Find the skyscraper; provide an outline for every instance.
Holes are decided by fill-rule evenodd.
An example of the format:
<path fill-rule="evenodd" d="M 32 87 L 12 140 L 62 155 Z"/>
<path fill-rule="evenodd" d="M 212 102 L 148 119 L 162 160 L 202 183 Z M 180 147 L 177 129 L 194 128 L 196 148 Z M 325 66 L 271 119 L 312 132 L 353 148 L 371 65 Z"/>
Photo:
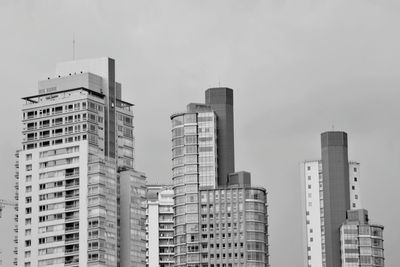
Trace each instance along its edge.
<path fill-rule="evenodd" d="M 120 236 L 130 233 L 120 233 L 119 221 L 125 220 L 119 216 L 120 211 L 117 173 L 133 171 L 134 149 L 132 104 L 122 100 L 121 93 L 121 85 L 115 81 L 115 61 L 109 58 L 100 58 L 61 63 L 57 65 L 56 78 L 50 78 L 39 82 L 39 91 L 36 95 L 24 97 L 25 103 L 23 107 L 23 136 L 22 149 L 19 154 L 18 193 L 18 266 L 117 266 L 124 251 L 120 251 Z M 121 175 L 121 180 L 127 175 Z"/>
<path fill-rule="evenodd" d="M 187 107 L 187 111 L 172 115 L 172 154 L 174 198 L 174 238 L 176 243 L 174 253 L 176 266 L 202 267 L 207 266 L 268 266 L 268 246 L 267 223 L 266 190 L 262 188 L 251 188 L 250 174 L 246 172 L 234 173 L 233 106 L 233 90 L 228 88 L 211 88 L 206 91 L 206 104 L 190 103 Z"/>
<path fill-rule="evenodd" d="M 304 247 L 304 266 L 311 267 L 336 267 L 341 265 L 340 227 L 347 220 L 346 213 L 349 211 L 361 209 L 361 202 L 359 185 L 360 177 L 360 165 L 359 163 L 348 160 L 347 142 L 347 134 L 344 132 L 325 132 L 321 134 L 321 148 L 322 160 L 307 161 L 301 164 L 302 196 L 304 219 L 304 238 L 305 242 Z"/>

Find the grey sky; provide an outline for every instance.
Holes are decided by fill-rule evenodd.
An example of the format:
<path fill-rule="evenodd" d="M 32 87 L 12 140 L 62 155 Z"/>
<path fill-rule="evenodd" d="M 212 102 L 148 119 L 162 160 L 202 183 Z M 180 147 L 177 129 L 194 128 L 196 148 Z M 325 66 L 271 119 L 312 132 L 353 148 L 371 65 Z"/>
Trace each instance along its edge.
<path fill-rule="evenodd" d="M 235 90 L 236 169 L 252 171 L 253 183 L 265 186 L 269 192 L 271 262 L 274 267 L 301 266 L 302 250 L 299 164 L 302 160 L 320 158 L 319 134 L 335 125 L 335 129 L 347 131 L 349 135 L 349 158 L 361 162 L 361 196 L 363 206 L 369 210 L 372 220 L 384 225 L 386 266 L 396 266 L 400 259 L 398 251 L 400 242 L 399 213 L 400 133 L 399 115 L 400 79 L 400 2 L 393 0 L 232 0 L 226 1 L 210 0 L 195 1 L 187 0 L 105 1 L 72 0 L 64 1 L 0 0 L 0 16 L 1 86 L 3 101 L 0 107 L 0 113 L 2 124 L 0 166 L 3 172 L 0 197 L 11 199 L 13 195 L 13 153 L 20 143 L 21 97 L 36 93 L 37 81 L 54 75 L 55 63 L 72 59 L 72 36 L 75 32 L 77 58 L 108 56 L 116 59 L 117 78 L 123 85 L 123 96 L 127 101 L 135 103 L 136 167 L 147 173 L 150 181 L 170 182 L 170 114 L 184 109 L 187 102 L 203 102 L 205 89 L 211 86 L 229 86 Z M 1 234 L 0 247 L 3 251 L 4 266 L 11 266 L 13 236 L 11 210 L 8 209 L 0 220 Z"/>

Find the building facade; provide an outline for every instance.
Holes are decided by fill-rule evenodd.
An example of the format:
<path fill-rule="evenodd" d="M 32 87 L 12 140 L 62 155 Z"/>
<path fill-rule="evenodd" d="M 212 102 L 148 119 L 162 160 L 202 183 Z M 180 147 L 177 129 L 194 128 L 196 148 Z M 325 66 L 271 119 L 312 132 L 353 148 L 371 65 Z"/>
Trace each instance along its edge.
<path fill-rule="evenodd" d="M 140 267 L 146 267 L 146 210 L 147 206 L 146 193 L 146 178 L 145 174 L 134 170 L 127 170 L 122 170 L 118 173 L 119 209 L 119 238 L 120 242 L 118 244 L 120 266 L 125 267 L 133 266 Z"/>
<path fill-rule="evenodd" d="M 115 61 L 109 58 L 100 59 L 82 60 L 62 63 L 57 65 L 56 78 L 40 81 L 38 94 L 24 98 L 23 115 L 22 148 L 19 153 L 18 190 L 17 194 L 18 204 L 18 219 L 17 258 L 16 265 L 23 267 L 37 266 L 117 266 L 119 262 L 119 247 L 118 222 L 124 219 L 119 217 L 117 173 L 121 170 L 132 169 L 134 160 L 132 113 L 131 104 L 121 99 L 121 85 L 115 81 Z"/>
<path fill-rule="evenodd" d="M 147 213 L 146 228 L 147 250 L 147 266 L 150 267 L 154 266 L 165 267 L 170 267 L 174 266 L 174 243 L 173 236 L 174 232 L 173 207 L 174 203 L 173 196 L 174 193 L 171 185 L 147 185 L 147 208 L 146 215 Z"/>
<path fill-rule="evenodd" d="M 358 210 L 349 210 L 347 213 L 347 220 L 340 228 L 341 254 L 341 266 L 346 267 L 384 267 L 383 232 L 383 225 L 369 224 L 368 212 L 364 209 L 360 209 Z"/>
<path fill-rule="evenodd" d="M 321 148 L 322 160 L 306 161 L 301 164 L 302 198 L 303 214 L 304 256 L 304 267 L 331 267 L 344 266 L 342 263 L 343 252 L 340 245 L 341 241 L 341 235 L 340 228 L 345 223 L 348 218 L 347 214 L 354 214 L 354 212 L 361 209 L 360 186 L 360 165 L 359 163 L 348 160 L 347 143 L 347 134 L 344 132 L 326 132 L 321 134 Z"/>
<path fill-rule="evenodd" d="M 233 112 L 233 90 L 228 88 L 211 88 L 206 91 L 206 104 L 191 103 L 187 107 L 187 111 L 171 115 L 172 127 L 172 164 L 174 199 L 174 237 L 175 243 L 174 256 L 175 266 L 201 267 L 206 266 L 218 267 L 239 266 L 268 266 L 268 247 L 266 227 L 266 194 L 264 189 L 261 203 L 257 203 L 257 207 L 262 214 L 262 221 L 257 221 L 257 227 L 262 223 L 261 237 L 263 246 L 257 246 L 259 250 L 249 254 L 245 252 L 248 245 L 244 229 L 236 236 L 228 236 L 227 230 L 239 229 L 245 225 L 244 215 L 246 211 L 244 203 L 246 190 L 251 190 L 250 177 L 248 173 L 248 183 L 239 183 L 247 179 L 240 179 L 243 175 L 234 175 Z M 202 203 L 201 197 L 204 192 L 208 200 L 215 204 Z M 229 199 L 218 197 L 221 195 L 231 195 Z M 231 176 L 234 182 L 229 182 Z M 242 199 L 238 198 L 240 192 Z M 237 198 L 232 198 L 235 193 Z M 214 219 L 214 214 L 219 219 Z M 214 210 L 214 204 L 218 209 Z M 227 211 L 228 206 L 231 211 Z"/>
<path fill-rule="evenodd" d="M 323 260 L 325 253 L 325 243 L 324 232 L 322 231 L 325 219 L 324 216 L 324 207 L 323 203 L 324 195 L 323 191 L 324 185 L 323 181 L 322 162 L 321 160 L 314 160 L 312 161 L 306 161 L 301 164 L 302 197 L 303 215 L 303 225 L 304 246 L 303 244 L 305 258 L 304 261 L 304 266 L 311 267 L 319 267 L 323 266 Z M 350 195 L 351 209 L 361 209 L 361 200 L 359 191 L 360 185 L 360 164 L 352 161 L 348 163 L 349 165 L 349 188 L 351 188 Z"/>

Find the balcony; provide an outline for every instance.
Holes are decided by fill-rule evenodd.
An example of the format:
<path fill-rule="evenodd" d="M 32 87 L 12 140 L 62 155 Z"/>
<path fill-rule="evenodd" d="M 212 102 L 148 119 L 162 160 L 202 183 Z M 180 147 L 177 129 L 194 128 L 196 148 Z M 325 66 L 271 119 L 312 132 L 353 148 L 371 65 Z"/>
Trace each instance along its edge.
<path fill-rule="evenodd" d="M 70 221 L 79 220 L 79 216 L 77 215 L 73 215 L 75 216 L 67 216 L 65 217 L 65 221 L 69 221 L 68 222 Z"/>
<path fill-rule="evenodd" d="M 79 243 L 79 237 L 74 237 L 72 238 L 66 238 L 65 240 L 65 244 L 78 243 Z"/>
<path fill-rule="evenodd" d="M 66 233 L 72 232 L 79 231 L 79 226 L 74 226 L 72 227 L 66 227 L 65 230 Z"/>
<path fill-rule="evenodd" d="M 76 182 L 68 182 L 67 180 L 65 187 L 66 188 L 79 187 L 79 180 L 78 182 L 74 181 Z"/>
<path fill-rule="evenodd" d="M 69 255 L 78 254 L 79 253 L 79 249 L 75 248 L 76 249 L 66 249 L 65 251 L 65 255 Z"/>
<path fill-rule="evenodd" d="M 65 199 L 70 199 L 79 198 L 79 193 L 74 193 L 76 194 L 67 194 L 65 195 Z"/>
<path fill-rule="evenodd" d="M 65 210 L 70 210 L 79 209 L 79 204 L 74 204 L 72 205 L 67 205 L 65 206 Z"/>

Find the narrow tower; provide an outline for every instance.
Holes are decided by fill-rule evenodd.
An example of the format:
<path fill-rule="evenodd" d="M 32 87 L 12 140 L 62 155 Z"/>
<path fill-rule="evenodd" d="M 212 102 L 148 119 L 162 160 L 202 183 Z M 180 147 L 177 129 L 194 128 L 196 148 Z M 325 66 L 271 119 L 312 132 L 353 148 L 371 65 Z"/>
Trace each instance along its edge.
<path fill-rule="evenodd" d="M 219 87 L 217 88 L 209 88 L 205 93 L 205 103 L 210 106 L 217 116 L 217 128 L 218 150 L 218 185 L 228 185 L 228 174 L 235 172 L 234 151 L 234 123 L 233 100 L 233 90 L 225 87 Z"/>
<path fill-rule="evenodd" d="M 340 266 L 341 255 L 340 254 L 340 239 L 339 230 L 341 225 L 346 219 L 346 213 L 350 208 L 349 173 L 348 153 L 347 142 L 347 135 L 345 132 L 331 131 L 321 133 L 321 147 L 322 163 L 323 185 L 323 194 L 324 224 L 321 228 L 325 234 L 325 257 L 326 267 L 335 267 Z"/>

